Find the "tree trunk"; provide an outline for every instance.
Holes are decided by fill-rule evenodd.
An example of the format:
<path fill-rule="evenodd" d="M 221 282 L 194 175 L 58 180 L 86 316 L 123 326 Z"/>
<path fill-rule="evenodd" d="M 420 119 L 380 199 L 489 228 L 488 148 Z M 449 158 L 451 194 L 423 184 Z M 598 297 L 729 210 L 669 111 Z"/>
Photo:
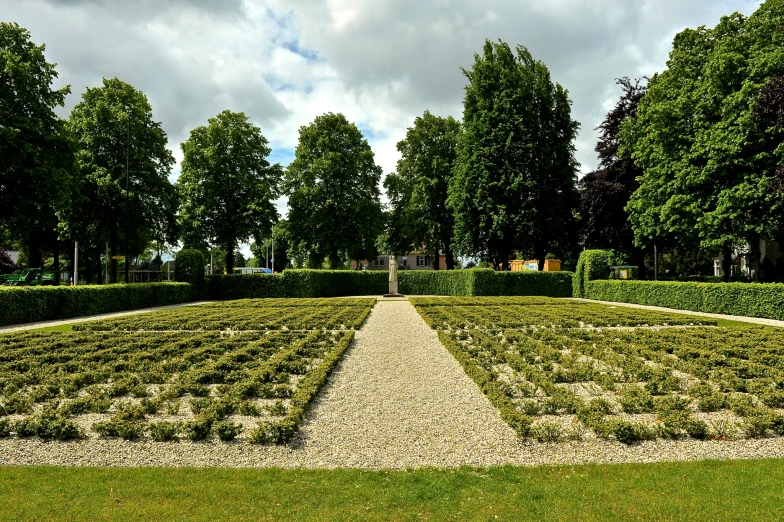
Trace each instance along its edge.
<path fill-rule="evenodd" d="M 507 271 L 510 269 L 509 264 L 509 252 L 507 251 L 503 251 L 505 252 L 500 252 L 500 259 L 498 263 L 499 266 L 501 271 Z"/>
<path fill-rule="evenodd" d="M 727 246 L 722 249 L 722 273 L 721 277 L 723 282 L 729 282 L 731 274 L 732 260 L 732 253 L 731 248 Z"/>
<path fill-rule="evenodd" d="M 99 247 L 96 247 L 94 251 L 94 259 L 96 268 L 97 280 L 97 284 L 103 284 L 104 279 L 103 274 L 103 265 L 101 261 L 101 252 Z"/>
<path fill-rule="evenodd" d="M 445 243 L 444 252 L 446 259 L 446 270 L 454 270 L 455 266 L 455 262 L 452 251 L 448 243 Z"/>
<path fill-rule="evenodd" d="M 439 250 L 438 246 L 435 246 L 434 251 L 434 256 L 433 269 L 437 271 L 438 270 L 440 270 L 440 259 Z"/>
<path fill-rule="evenodd" d="M 337 269 L 339 261 L 338 251 L 337 248 L 332 248 L 329 255 L 329 261 L 330 269 L 333 269 L 331 270 Z"/>
<path fill-rule="evenodd" d="M 83 251 L 84 261 L 86 269 L 85 272 L 85 284 L 92 284 L 93 268 L 89 252 L 89 248 L 84 248 Z"/>
<path fill-rule="evenodd" d="M 40 237 L 34 223 L 28 233 L 28 268 L 43 268 L 42 258 L 40 248 Z"/>
<path fill-rule="evenodd" d="M 537 263 L 539 272 L 543 272 L 545 264 L 547 252 L 547 243 L 542 243 L 535 246 L 534 249 L 534 253 Z"/>
<path fill-rule="evenodd" d="M 225 274 L 233 274 L 234 264 L 234 249 L 233 245 L 236 243 L 233 240 L 231 243 L 231 247 L 227 248 L 225 262 Z"/>
<path fill-rule="evenodd" d="M 751 260 L 752 269 L 754 272 L 754 282 L 759 282 L 759 276 L 760 258 L 761 254 L 760 249 L 760 238 L 759 234 L 753 233 L 747 238 Z"/>
<path fill-rule="evenodd" d="M 647 271 L 645 265 L 645 253 L 646 253 L 644 249 L 634 249 L 633 254 L 633 263 L 637 266 L 638 270 L 638 278 L 642 280 L 647 279 Z"/>
<path fill-rule="evenodd" d="M 56 239 L 54 243 L 53 258 L 54 263 L 53 264 L 53 268 L 55 275 L 53 284 L 56 286 L 59 286 L 60 280 L 60 272 L 59 249 L 59 241 Z"/>
<path fill-rule="evenodd" d="M 110 233 L 109 244 L 111 259 L 110 264 L 110 284 L 117 284 L 117 261 L 114 256 L 117 256 L 117 226 L 115 222 L 110 229 Z"/>

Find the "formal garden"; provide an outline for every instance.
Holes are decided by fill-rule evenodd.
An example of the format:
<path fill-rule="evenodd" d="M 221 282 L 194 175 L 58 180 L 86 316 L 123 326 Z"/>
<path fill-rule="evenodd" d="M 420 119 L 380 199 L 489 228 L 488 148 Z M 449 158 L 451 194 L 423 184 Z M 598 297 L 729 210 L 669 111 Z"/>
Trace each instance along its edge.
<path fill-rule="evenodd" d="M 649 76 L 604 80 L 601 111 L 573 120 L 573 105 L 586 103 L 556 80 L 572 59 L 560 50 L 553 71 L 527 47 L 485 37 L 477 54 L 461 56 L 460 82 L 421 81 L 410 69 L 385 96 L 408 101 L 395 110 L 316 102 L 348 112 L 307 113 L 319 85 L 289 85 L 262 67 L 240 71 L 247 88 L 239 94 L 185 75 L 222 106 L 206 104 L 165 76 L 143 84 L 149 95 L 114 75 L 116 70 L 141 83 L 137 61 L 89 55 L 97 70 L 77 76 L 83 48 L 59 45 L 64 82 L 39 37 L 41 28 L 0 21 L 0 520 L 217 520 L 784 520 L 784 109 L 784 0 L 764 0 L 750 16 L 737 13 L 675 35 L 665 69 Z M 315 66 L 337 92 L 348 78 L 330 69 L 337 63 L 295 38 L 303 12 L 296 6 L 269 25 L 293 34 L 275 39 L 275 49 L 305 60 L 290 69 L 306 80 Z M 168 23 L 123 12 L 122 25 L 164 35 Z M 595 130 L 597 163 L 583 169 L 584 133 Z M 239 2 L 231 31 L 246 32 L 252 2 Z M 463 26 L 467 31 L 498 22 L 495 10 Z M 373 123 L 411 117 L 403 133 Z M 429 111 L 453 106 L 462 93 L 461 117 Z M 73 78 L 90 83 L 77 98 L 69 98 Z M 204 71 L 224 59 L 199 51 Z M 394 168 L 387 162 L 390 136 L 398 136 Z M 364 76 L 361 53 L 344 59 Z M 441 90 L 437 99 L 418 96 L 424 85 Z M 193 50 L 170 42 L 184 64 Z M 86 3 L 56 7 L 64 17 Z M 119 7 L 105 3 L 90 9 L 107 14 Z M 34 2 L 23 9 L 52 9 L 51 2 Z M 2 12 L 28 13 L 10 3 Z"/>

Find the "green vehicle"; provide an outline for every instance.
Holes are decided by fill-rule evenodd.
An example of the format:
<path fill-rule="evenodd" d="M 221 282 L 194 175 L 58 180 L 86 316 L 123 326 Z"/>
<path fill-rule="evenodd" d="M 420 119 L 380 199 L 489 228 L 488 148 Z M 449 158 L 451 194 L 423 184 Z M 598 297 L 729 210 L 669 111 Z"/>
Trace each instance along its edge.
<path fill-rule="evenodd" d="M 1 284 L 5 286 L 46 286 L 55 284 L 55 274 L 45 274 L 38 268 L 29 268 L 24 270 L 20 273 L 1 276 L 0 277 Z"/>

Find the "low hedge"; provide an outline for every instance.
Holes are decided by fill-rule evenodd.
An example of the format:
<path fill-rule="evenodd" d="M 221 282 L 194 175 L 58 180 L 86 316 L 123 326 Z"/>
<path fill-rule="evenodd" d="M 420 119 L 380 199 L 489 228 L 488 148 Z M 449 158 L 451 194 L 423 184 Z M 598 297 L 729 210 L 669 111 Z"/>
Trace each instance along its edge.
<path fill-rule="evenodd" d="M 287 284 L 282 274 L 235 274 L 231 275 L 206 275 L 208 299 L 221 300 L 264 297 L 289 297 L 289 292 Z"/>
<path fill-rule="evenodd" d="M 570 297 L 572 293 L 572 286 L 573 272 L 540 272 L 530 271 L 508 272 L 498 272 L 489 270 L 472 270 L 474 279 L 472 296 L 503 296 L 507 295 L 528 296 Z M 460 294 L 448 294 L 452 295 L 462 295 Z"/>
<path fill-rule="evenodd" d="M 128 284 L 72 286 L 14 287 L 0 287 L 0 326 L 69 318 L 187 302 L 193 299 L 192 285 L 185 283 L 142 283 L 140 284 Z"/>
<path fill-rule="evenodd" d="M 207 276 L 209 299 L 229 299 L 275 297 L 333 297 L 357 295 L 379 295 L 388 292 L 388 271 L 377 271 L 287 270 L 280 274 L 220 275 Z M 496 272 L 487 268 L 476 270 L 428 271 L 402 270 L 398 272 L 400 293 L 409 295 L 484 296 L 517 295 L 538 295 L 554 297 L 571 297 L 572 272 Z"/>
<path fill-rule="evenodd" d="M 784 284 L 736 283 L 708 283 L 604 280 L 606 281 L 585 281 L 585 297 L 589 299 L 664 307 L 701 312 L 784 320 Z"/>

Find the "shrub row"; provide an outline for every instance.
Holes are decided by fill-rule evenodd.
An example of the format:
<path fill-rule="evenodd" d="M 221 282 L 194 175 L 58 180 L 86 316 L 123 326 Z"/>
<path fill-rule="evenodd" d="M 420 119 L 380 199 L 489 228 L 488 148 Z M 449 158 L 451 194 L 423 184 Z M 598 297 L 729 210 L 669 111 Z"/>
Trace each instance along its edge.
<path fill-rule="evenodd" d="M 282 274 L 224 275 L 207 276 L 209 299 L 229 299 L 275 297 L 332 297 L 356 295 L 378 295 L 388 292 L 388 271 L 285 270 Z M 399 271 L 399 292 L 408 295 L 490 296 L 515 295 L 538 295 L 554 297 L 571 297 L 572 272 L 498 272 L 487 269 L 474 270 L 436 271 Z"/>
<path fill-rule="evenodd" d="M 124 284 L 88 286 L 1 287 L 0 288 L 0 326 L 69 318 L 187 302 L 193 299 L 193 292 L 190 284 L 182 283 L 149 283 L 145 284 Z"/>
<path fill-rule="evenodd" d="M 732 283 L 702 283 L 680 282 L 594 280 L 585 282 L 585 292 L 584 297 L 597 300 L 655 306 L 703 312 L 784 320 L 784 284 Z"/>

